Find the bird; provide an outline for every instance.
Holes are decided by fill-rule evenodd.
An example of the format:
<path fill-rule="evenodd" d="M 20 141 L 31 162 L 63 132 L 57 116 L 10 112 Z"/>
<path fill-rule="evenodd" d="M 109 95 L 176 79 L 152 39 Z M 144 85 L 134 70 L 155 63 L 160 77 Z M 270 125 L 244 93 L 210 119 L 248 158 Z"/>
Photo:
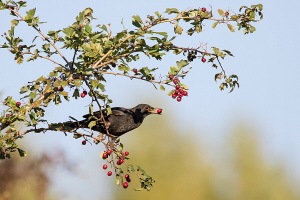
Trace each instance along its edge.
<path fill-rule="evenodd" d="M 139 104 L 131 109 L 120 107 L 111 107 L 111 113 L 107 114 L 104 110 L 93 112 L 93 114 L 89 114 L 83 115 L 83 120 L 75 122 L 67 122 L 63 125 L 74 128 L 87 128 L 91 127 L 92 130 L 111 136 L 116 138 L 130 131 L 139 127 L 143 122 L 144 118 L 151 114 L 161 114 L 163 109 L 159 108 L 154 108 L 147 104 Z M 103 118 L 100 116 L 103 115 Z"/>

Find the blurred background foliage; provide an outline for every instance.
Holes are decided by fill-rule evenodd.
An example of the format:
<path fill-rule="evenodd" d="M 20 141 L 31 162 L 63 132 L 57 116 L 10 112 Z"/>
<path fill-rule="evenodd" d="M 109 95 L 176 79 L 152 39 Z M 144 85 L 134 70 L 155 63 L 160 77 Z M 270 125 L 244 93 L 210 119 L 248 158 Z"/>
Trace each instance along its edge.
<path fill-rule="evenodd" d="M 131 174 L 132 181 L 127 189 L 119 188 L 111 182 L 107 182 L 111 187 L 111 199 L 125 200 L 140 199 L 146 200 L 151 199 L 227 200 L 236 200 L 264 200 L 268 199 L 277 200 L 300 200 L 300 193 L 295 186 L 297 181 L 288 175 L 281 163 L 269 162 L 264 158 L 258 133 L 250 126 L 239 123 L 233 126 L 222 145 L 223 151 L 212 158 L 210 144 L 197 142 L 194 138 L 197 134 L 206 135 L 187 128 L 185 131 L 180 131 L 169 122 L 167 114 L 159 117 L 151 117 L 138 129 L 126 135 L 122 139 L 126 149 L 131 153 L 129 163 L 137 163 L 149 173 L 156 181 L 153 190 L 139 192 L 133 191 L 140 186 L 134 174 Z M 55 184 L 51 179 L 51 175 L 58 165 L 68 168 L 69 164 L 62 152 L 44 154 L 38 157 L 28 156 L 24 158 L 15 158 L 0 162 L 0 200 L 33 200 L 37 199 L 42 200 L 63 199 L 69 194 L 59 194 L 51 193 L 51 185 Z M 103 173 L 99 167 L 95 174 Z M 90 185 L 90 187 L 99 187 L 99 185 Z M 92 199 L 101 199 L 101 195 Z"/>

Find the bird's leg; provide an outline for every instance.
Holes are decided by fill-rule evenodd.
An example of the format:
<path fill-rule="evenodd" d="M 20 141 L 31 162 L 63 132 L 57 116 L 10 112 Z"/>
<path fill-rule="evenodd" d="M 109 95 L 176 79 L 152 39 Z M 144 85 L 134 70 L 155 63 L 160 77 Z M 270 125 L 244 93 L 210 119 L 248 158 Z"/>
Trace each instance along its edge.
<path fill-rule="evenodd" d="M 108 136 L 108 142 L 110 149 L 114 149 L 116 145 L 115 142 L 115 140 L 118 138 L 115 136 L 112 135 Z"/>

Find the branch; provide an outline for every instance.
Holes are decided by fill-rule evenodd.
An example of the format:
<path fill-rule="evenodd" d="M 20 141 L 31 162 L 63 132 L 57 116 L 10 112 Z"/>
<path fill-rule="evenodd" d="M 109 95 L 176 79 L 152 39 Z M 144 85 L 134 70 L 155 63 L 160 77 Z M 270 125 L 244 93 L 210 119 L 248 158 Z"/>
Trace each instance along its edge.
<path fill-rule="evenodd" d="M 46 59 L 54 63 L 55 64 L 60 65 L 58 66 L 65 67 L 63 65 L 53 60 L 48 57 L 40 56 L 40 55 L 29 52 L 24 52 L 20 54 L 23 55 L 28 54 L 32 55 L 45 59 Z"/>
<path fill-rule="evenodd" d="M 153 83 L 160 84 L 164 84 L 171 85 L 167 82 L 163 81 L 158 81 L 143 79 L 143 77 L 138 77 L 125 74 L 121 73 L 107 72 L 102 71 L 98 71 L 94 73 L 106 74 L 117 75 L 128 77 L 132 79 L 138 79 Z M 173 86 L 172 84 L 171 86 Z"/>

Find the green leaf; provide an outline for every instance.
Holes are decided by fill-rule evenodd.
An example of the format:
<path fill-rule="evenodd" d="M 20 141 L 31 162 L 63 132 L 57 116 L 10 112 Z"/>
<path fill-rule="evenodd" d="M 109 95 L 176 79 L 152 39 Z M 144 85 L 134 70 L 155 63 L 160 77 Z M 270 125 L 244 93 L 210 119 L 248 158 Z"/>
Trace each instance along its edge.
<path fill-rule="evenodd" d="M 70 27 L 66 28 L 63 29 L 63 33 L 65 33 L 67 37 L 68 36 L 72 36 L 72 35 L 74 31 L 74 29 Z"/>
<path fill-rule="evenodd" d="M 214 47 L 210 47 L 213 49 L 214 54 L 216 54 L 216 55 L 220 52 L 219 48 Z"/>
<path fill-rule="evenodd" d="M 156 10 L 155 14 L 157 17 L 161 17 L 162 15 L 157 11 Z"/>
<path fill-rule="evenodd" d="M 250 29 L 250 33 L 252 33 L 257 29 L 253 26 L 251 26 Z"/>
<path fill-rule="evenodd" d="M 83 136 L 79 134 L 75 134 L 74 133 L 73 138 L 77 139 L 81 137 Z"/>
<path fill-rule="evenodd" d="M 88 124 L 88 126 L 91 130 L 93 126 L 94 127 L 96 125 L 96 121 L 94 120 L 92 121 Z"/>
<path fill-rule="evenodd" d="M 221 73 L 215 74 L 215 81 L 217 81 L 217 79 L 222 79 L 223 76 L 222 71 Z"/>
<path fill-rule="evenodd" d="M 165 13 L 170 14 L 175 13 L 179 13 L 179 10 L 175 8 L 167 8 L 165 12 Z"/>
<path fill-rule="evenodd" d="M 169 91 L 167 95 L 170 96 L 174 93 L 175 90 L 170 90 L 172 91 Z"/>
<path fill-rule="evenodd" d="M 91 26 L 88 24 L 87 24 L 83 27 L 85 27 L 85 31 L 88 33 L 91 33 L 92 31 L 92 26 Z"/>
<path fill-rule="evenodd" d="M 234 56 L 230 51 L 226 50 L 221 50 L 223 51 L 229 55 L 232 56 Z"/>
<path fill-rule="evenodd" d="M 89 107 L 89 114 L 93 115 L 93 111 L 94 113 L 93 109 L 94 110 L 93 108 L 93 104 L 90 104 Z"/>
<path fill-rule="evenodd" d="M 173 75 L 177 74 L 179 70 L 177 69 L 179 68 L 173 67 L 171 65 L 170 70 L 171 74 L 173 74 Z"/>
<path fill-rule="evenodd" d="M 233 20 L 237 20 L 238 18 L 238 16 L 236 15 L 231 15 L 230 19 Z"/>
<path fill-rule="evenodd" d="M 224 11 L 221 9 L 219 9 L 217 10 L 220 16 L 224 17 L 225 15 L 224 16 Z"/>
<path fill-rule="evenodd" d="M 83 13 L 85 14 L 83 15 L 88 15 L 92 13 L 93 13 L 93 9 L 91 8 L 87 8 L 85 9 L 84 9 Z"/>
<path fill-rule="evenodd" d="M 161 91 L 165 91 L 165 87 L 162 85 L 160 85 L 160 89 Z"/>
<path fill-rule="evenodd" d="M 76 100 L 79 96 L 79 91 L 77 87 L 74 91 L 73 96 L 73 98 L 74 96 Z"/>
<path fill-rule="evenodd" d="M 133 19 L 137 21 L 142 21 L 142 20 L 139 15 L 135 15 L 131 17 L 133 18 Z"/>
<path fill-rule="evenodd" d="M 127 170 L 130 174 L 130 172 L 135 172 L 135 170 L 132 164 L 129 164 Z"/>
<path fill-rule="evenodd" d="M 212 24 L 212 28 L 215 28 L 219 23 L 220 22 L 216 22 Z"/>
<path fill-rule="evenodd" d="M 182 27 L 178 25 L 178 21 L 177 20 L 174 24 L 174 32 L 180 35 L 182 34 L 183 28 Z"/>
<path fill-rule="evenodd" d="M 26 12 L 27 16 L 26 15 L 24 19 L 26 20 L 31 19 L 34 17 L 36 10 L 36 8 L 32 9 Z"/>
<path fill-rule="evenodd" d="M 227 24 L 228 29 L 232 32 L 235 32 L 235 28 L 230 24 Z"/>
<path fill-rule="evenodd" d="M 137 27 L 140 28 L 142 25 L 142 21 L 139 15 L 136 15 L 132 16 L 134 20 L 132 20 L 132 24 Z"/>
<path fill-rule="evenodd" d="M 238 76 L 234 74 L 233 74 L 228 77 L 230 78 L 236 78 L 238 81 Z"/>
<path fill-rule="evenodd" d="M 17 26 L 19 22 L 18 20 L 14 19 L 11 21 L 11 26 Z"/>
<path fill-rule="evenodd" d="M 188 65 L 190 63 L 186 60 L 182 60 L 180 61 L 176 61 L 176 64 L 179 70 L 180 70 L 184 67 Z"/>
<path fill-rule="evenodd" d="M 25 151 L 19 148 L 17 148 L 18 152 L 21 158 L 22 157 L 23 157 L 27 155 Z"/>
<path fill-rule="evenodd" d="M 28 91 L 30 89 L 26 86 L 23 86 L 20 90 L 20 94 L 22 94 Z"/>
<path fill-rule="evenodd" d="M 107 25 L 102 25 L 100 28 L 105 31 L 108 32 L 108 30 L 106 26 Z"/>
<path fill-rule="evenodd" d="M 164 38 L 168 38 L 168 33 L 166 32 L 154 32 L 154 33 L 164 36 Z M 171 41 L 171 40 L 170 39 L 170 41 Z"/>
<path fill-rule="evenodd" d="M 123 181 L 122 179 L 124 178 L 121 176 L 116 176 L 115 181 L 115 182 L 117 185 L 121 185 Z"/>
<path fill-rule="evenodd" d="M 112 112 L 112 110 L 110 106 L 107 106 L 105 110 L 106 114 L 106 115 L 110 115 Z"/>

